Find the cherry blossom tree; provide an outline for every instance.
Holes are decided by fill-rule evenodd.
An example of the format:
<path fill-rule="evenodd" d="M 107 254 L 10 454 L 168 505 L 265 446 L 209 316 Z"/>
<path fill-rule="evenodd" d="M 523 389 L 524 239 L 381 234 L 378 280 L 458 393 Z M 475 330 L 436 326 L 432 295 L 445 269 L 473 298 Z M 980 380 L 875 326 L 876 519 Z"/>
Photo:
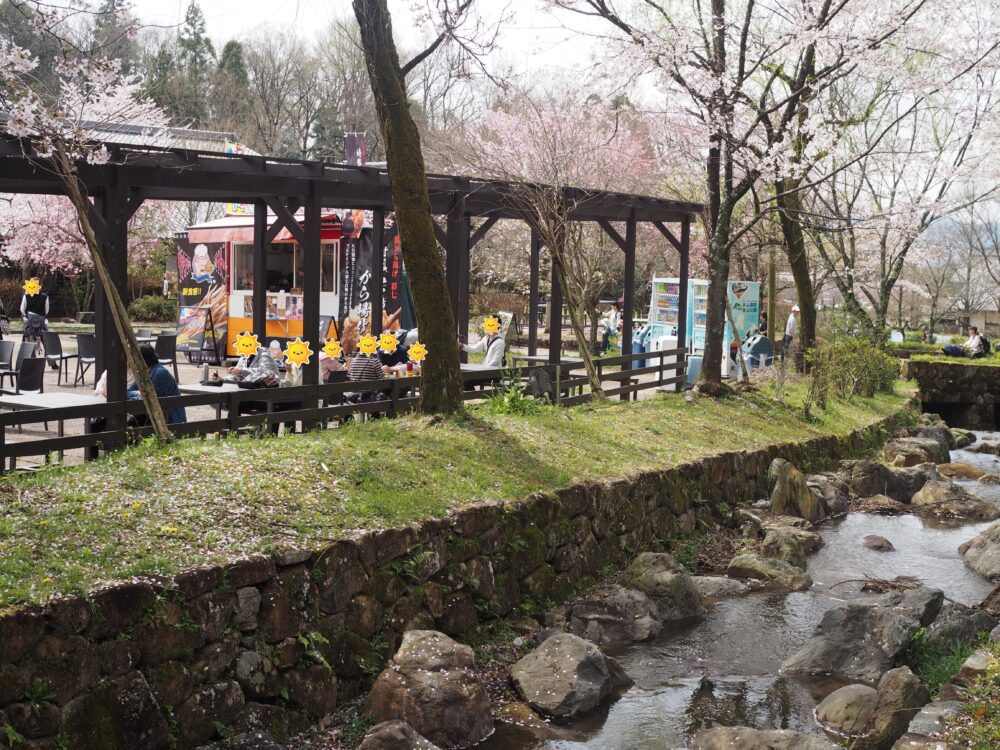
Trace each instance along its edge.
<path fill-rule="evenodd" d="M 31 53 L 7 40 L 0 41 L 0 105 L 8 114 L 5 127 L 8 135 L 20 139 L 25 154 L 40 168 L 55 174 L 75 211 L 76 221 L 98 278 L 107 297 L 115 327 L 143 399 L 156 436 L 164 442 L 172 438 L 120 294 L 112 278 L 90 218 L 93 203 L 77 171 L 80 163 L 108 164 L 112 155 L 96 134 L 123 123 L 144 125 L 150 142 L 170 124 L 160 109 L 141 96 L 139 83 L 122 75 L 119 62 L 104 55 L 102 49 L 87 49 L 73 42 L 73 25 L 87 7 L 74 2 L 63 6 L 21 1 L 36 34 L 58 42 L 60 51 L 54 65 L 55 81 L 53 86 L 42 86 L 33 74 L 40 63 Z M 124 23 L 121 34 L 134 34 L 135 27 Z"/>

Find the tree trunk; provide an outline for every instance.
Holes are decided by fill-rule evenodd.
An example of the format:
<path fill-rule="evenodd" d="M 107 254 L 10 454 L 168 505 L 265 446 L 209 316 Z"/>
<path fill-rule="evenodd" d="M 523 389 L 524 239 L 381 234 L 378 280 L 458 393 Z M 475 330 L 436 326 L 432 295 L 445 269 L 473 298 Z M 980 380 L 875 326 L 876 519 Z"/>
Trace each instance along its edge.
<path fill-rule="evenodd" d="M 392 185 L 392 196 L 403 256 L 411 284 L 420 336 L 429 353 L 422 366 L 421 409 L 426 413 L 453 413 L 463 409 L 462 385 L 454 315 L 445 281 L 444 270 L 433 228 L 425 166 L 417 127 L 410 112 L 404 80 L 392 34 L 391 19 L 386 0 L 353 0 L 353 8 L 358 22 Z"/>
<path fill-rule="evenodd" d="M 816 314 L 815 295 L 801 222 L 801 199 L 795 183 L 788 179 L 779 181 L 775 187 L 785 250 L 795 283 L 800 311 L 799 324 L 799 351 L 804 353 L 814 346 L 816 333 Z"/>
<path fill-rule="evenodd" d="M 729 248 L 729 237 L 730 217 L 726 211 L 719 218 L 710 242 L 708 262 L 709 282 L 707 305 L 705 348 L 698 384 L 715 386 L 721 384 L 721 372 L 723 352 L 725 321 L 725 309 L 727 298 L 730 259 Z"/>
<path fill-rule="evenodd" d="M 570 315 L 571 325 L 590 384 L 593 398 L 600 400 L 605 398 L 600 379 L 593 361 L 592 350 L 588 345 L 582 322 L 582 311 L 578 302 L 576 291 L 571 287 L 563 260 L 562 250 L 552 253 L 553 267 L 557 273 L 560 285 L 563 291 L 563 296 Z"/>
<path fill-rule="evenodd" d="M 171 442 L 173 438 L 151 379 L 148 366 L 142 356 L 118 288 L 113 282 L 89 218 L 89 202 L 83 186 L 75 172 L 72 163 L 64 153 L 57 152 L 53 157 L 57 172 L 67 191 L 68 196 L 76 209 L 78 223 L 92 258 L 96 274 L 105 291 L 119 338 L 125 351 L 128 364 L 134 375 L 148 415 L 156 436 L 161 442 Z"/>

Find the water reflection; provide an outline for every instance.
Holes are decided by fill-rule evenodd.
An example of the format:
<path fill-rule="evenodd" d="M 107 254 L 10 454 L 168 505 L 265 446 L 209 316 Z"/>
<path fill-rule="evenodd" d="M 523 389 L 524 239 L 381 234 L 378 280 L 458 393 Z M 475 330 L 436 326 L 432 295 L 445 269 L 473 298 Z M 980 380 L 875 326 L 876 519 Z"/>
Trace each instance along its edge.
<path fill-rule="evenodd" d="M 988 524 L 941 524 L 910 516 L 889 517 L 858 513 L 822 526 L 825 547 L 809 559 L 809 572 L 816 584 L 808 591 L 788 594 L 762 593 L 724 600 L 710 606 L 706 616 L 700 623 L 664 632 L 657 640 L 628 649 L 617 657 L 636 685 L 617 702 L 559 730 L 559 739 L 538 739 L 525 730 L 503 725 L 481 747 L 487 750 L 663 750 L 683 747 L 693 732 L 716 725 L 746 725 L 762 728 L 814 730 L 813 709 L 836 685 L 826 682 L 808 682 L 777 675 L 781 662 L 806 641 L 823 612 L 838 601 L 857 597 L 860 583 L 841 583 L 871 577 L 887 579 L 907 574 L 946 591 L 950 598 L 965 603 L 977 602 L 990 592 L 992 585 L 965 567 L 956 548 Z M 1000 474 L 1000 459 L 958 450 L 952 456 Z M 864 548 L 861 540 L 870 533 L 887 537 L 897 549 L 893 553 L 880 553 Z M 1000 487 L 964 482 L 975 493 L 1000 505 Z M 1000 432 L 987 438 L 1000 442 Z"/>

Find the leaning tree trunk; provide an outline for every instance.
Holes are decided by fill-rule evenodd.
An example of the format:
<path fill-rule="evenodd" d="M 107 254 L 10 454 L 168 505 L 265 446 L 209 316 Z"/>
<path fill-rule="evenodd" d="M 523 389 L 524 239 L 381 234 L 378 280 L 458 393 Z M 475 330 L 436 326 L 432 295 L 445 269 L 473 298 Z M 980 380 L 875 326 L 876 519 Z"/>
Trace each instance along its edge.
<path fill-rule="evenodd" d="M 566 269 L 562 250 L 552 253 L 553 268 L 557 275 L 570 316 L 573 331 L 590 385 L 593 398 L 600 400 L 605 398 L 602 386 L 584 330 L 581 306 L 578 302 L 576 292 L 571 287 Z"/>
<path fill-rule="evenodd" d="M 417 128 L 409 109 L 404 79 L 392 34 L 391 19 L 386 0 L 353 0 L 353 7 L 358 23 L 381 133 L 384 141 L 393 202 L 403 255 L 414 296 L 415 311 L 421 338 L 428 349 L 428 356 L 422 365 L 421 410 L 427 413 L 453 413 L 463 409 L 462 384 L 455 323 L 433 227 L 426 172 Z"/>
<path fill-rule="evenodd" d="M 799 325 L 799 342 L 798 351 L 802 355 L 814 346 L 816 333 L 816 315 L 815 294 L 807 256 L 805 239 L 801 223 L 801 198 L 796 185 L 790 180 L 780 180 L 775 187 L 785 250 L 796 288 L 800 310 Z"/>
<path fill-rule="evenodd" d="M 141 355 L 138 344 L 119 291 L 113 282 L 89 218 L 89 201 L 72 163 L 66 154 L 57 151 L 54 158 L 56 170 L 76 211 L 78 223 L 94 264 L 96 274 L 105 292 L 117 333 L 125 351 L 128 364 L 134 375 L 149 418 L 158 439 L 163 442 L 170 442 L 173 438 L 149 374 L 149 369 Z"/>

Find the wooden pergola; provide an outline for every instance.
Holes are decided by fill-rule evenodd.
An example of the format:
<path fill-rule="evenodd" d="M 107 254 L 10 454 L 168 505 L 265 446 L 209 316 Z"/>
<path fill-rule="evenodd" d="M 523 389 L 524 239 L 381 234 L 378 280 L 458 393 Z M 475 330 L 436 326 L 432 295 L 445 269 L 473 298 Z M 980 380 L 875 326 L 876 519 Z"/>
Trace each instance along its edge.
<path fill-rule="evenodd" d="M 263 339 L 266 321 L 266 248 L 282 229 L 287 229 L 305 252 L 303 329 L 314 351 L 318 351 L 321 263 L 321 216 L 323 208 L 370 209 L 373 213 L 373 248 L 384 248 L 395 228 L 385 226 L 385 215 L 392 211 L 391 181 L 386 170 L 262 156 L 108 144 L 109 164 L 79 164 L 79 175 L 93 201 L 91 219 L 115 284 L 122 290 L 127 286 L 127 222 L 146 200 L 248 203 L 254 205 L 253 296 L 254 331 Z M 677 349 L 685 349 L 687 279 L 689 275 L 690 224 L 702 205 L 637 195 L 567 188 L 561 192 L 571 221 L 596 222 L 622 250 L 625 270 L 622 352 L 632 351 L 637 224 L 651 223 L 679 253 L 680 300 Z M 428 174 L 432 212 L 444 222 L 434 221 L 438 239 L 445 251 L 447 285 L 459 335 L 468 336 L 469 320 L 470 264 L 472 250 L 499 219 L 525 220 L 515 183 L 456 176 Z M 61 183 L 43 158 L 33 153 L 28 142 L 0 135 L 0 193 L 64 194 Z M 107 371 L 108 401 L 125 400 L 125 357 L 100 283 L 95 296 L 95 321 L 98 347 L 96 371 Z M 529 354 L 537 354 L 541 240 L 533 230 L 530 251 Z M 557 276 L 553 272 L 549 294 L 549 361 L 555 363 L 560 356 L 562 295 Z M 371 284 L 372 320 L 381 320 L 382 263 L 376 262 Z M 318 382 L 317 357 L 303 369 L 303 384 L 314 385 Z M 302 208 L 305 216 L 301 223 L 294 214 Z M 268 227 L 267 209 L 276 216 Z M 624 222 L 624 233 L 615 227 Z"/>

